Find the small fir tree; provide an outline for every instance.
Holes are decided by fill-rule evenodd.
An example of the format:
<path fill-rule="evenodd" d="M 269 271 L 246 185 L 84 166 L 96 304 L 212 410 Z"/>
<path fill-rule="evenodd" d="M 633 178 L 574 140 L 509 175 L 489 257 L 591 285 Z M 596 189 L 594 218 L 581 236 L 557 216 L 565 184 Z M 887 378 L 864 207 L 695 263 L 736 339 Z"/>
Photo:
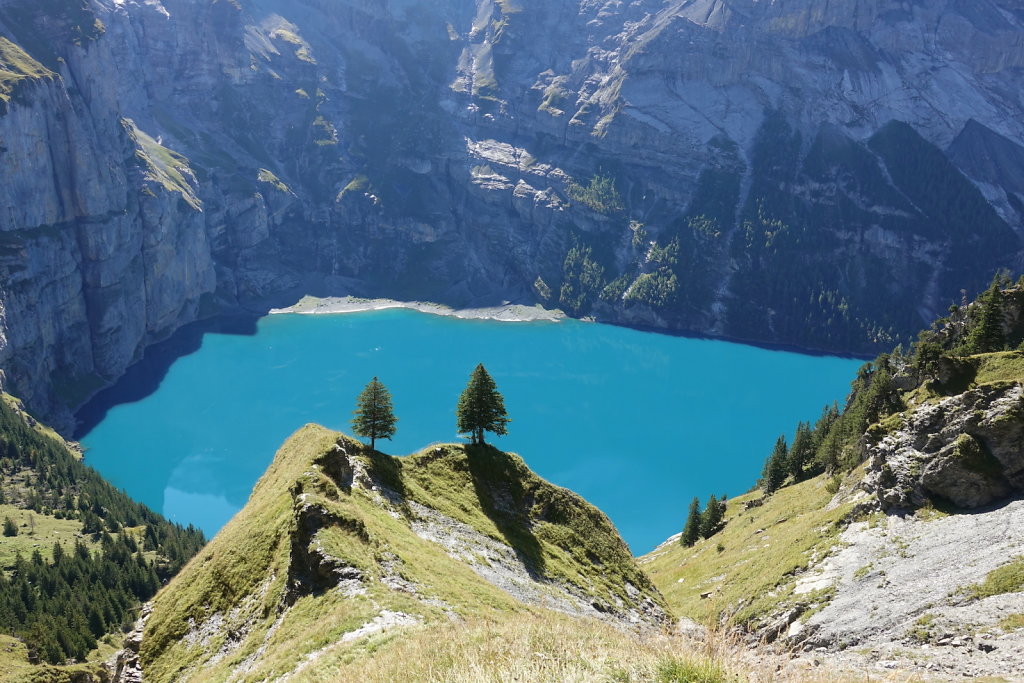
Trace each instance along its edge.
<path fill-rule="evenodd" d="M 809 424 L 804 422 L 799 422 L 793 443 L 789 450 L 788 459 L 788 470 L 794 481 L 799 482 L 805 478 L 805 469 L 815 455 L 814 437 Z"/>
<path fill-rule="evenodd" d="M 497 391 L 496 384 L 481 363 L 474 370 L 466 387 L 460 396 L 456 411 L 457 417 L 457 429 L 459 433 L 470 435 L 472 444 L 477 445 L 484 444 L 484 432 L 489 431 L 497 435 L 507 434 L 507 425 L 510 421 L 506 412 L 502 395 Z"/>
<path fill-rule="evenodd" d="M 15 523 L 10 517 L 6 517 L 4 521 L 3 528 L 3 535 L 6 537 L 13 537 L 18 535 L 18 529 Z"/>
<path fill-rule="evenodd" d="M 375 449 L 375 440 L 380 439 L 390 439 L 395 434 L 397 419 L 393 412 L 391 396 L 389 392 L 375 375 L 357 398 L 357 405 L 352 422 L 353 429 L 357 436 L 371 439 L 371 449 Z"/>
<path fill-rule="evenodd" d="M 777 440 L 772 452 L 765 464 L 762 477 L 762 483 L 765 493 L 770 495 L 781 487 L 786 478 L 788 467 L 787 468 L 788 452 L 785 436 L 780 436 Z"/>
<path fill-rule="evenodd" d="M 692 547 L 700 537 L 700 528 L 701 516 L 699 499 L 695 496 L 690 505 L 686 521 L 682 533 L 680 541 L 685 547 Z"/>

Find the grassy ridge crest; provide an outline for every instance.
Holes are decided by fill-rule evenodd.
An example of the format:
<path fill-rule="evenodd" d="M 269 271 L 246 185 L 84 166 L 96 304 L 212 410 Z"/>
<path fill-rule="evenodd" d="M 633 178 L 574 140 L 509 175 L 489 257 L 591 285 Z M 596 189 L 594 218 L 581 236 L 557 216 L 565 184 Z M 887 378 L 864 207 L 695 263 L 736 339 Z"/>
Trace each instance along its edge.
<path fill-rule="evenodd" d="M 542 624 L 572 622 L 571 617 L 553 617 L 547 607 L 569 612 L 568 605 L 611 621 L 627 613 L 656 626 L 664 602 L 606 516 L 577 495 L 540 479 L 519 457 L 487 446 L 439 445 L 402 459 L 376 452 L 343 435 L 316 425 L 306 425 L 288 439 L 254 488 L 248 503 L 157 597 L 145 630 L 140 656 L 147 680 L 264 680 L 292 674 L 300 679 L 327 662 L 350 667 L 401 634 L 468 620 L 484 623 L 537 619 Z"/>

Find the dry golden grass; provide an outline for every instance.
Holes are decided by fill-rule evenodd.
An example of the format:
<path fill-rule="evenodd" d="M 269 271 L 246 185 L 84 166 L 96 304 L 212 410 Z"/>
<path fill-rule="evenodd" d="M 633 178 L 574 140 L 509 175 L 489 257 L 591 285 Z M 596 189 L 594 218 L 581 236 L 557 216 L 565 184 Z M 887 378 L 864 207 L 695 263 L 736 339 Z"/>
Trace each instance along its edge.
<path fill-rule="evenodd" d="M 514 681 L 535 683 L 920 683 L 923 679 L 914 674 L 869 670 L 857 671 L 830 666 L 826 656 L 818 667 L 809 662 L 792 662 L 788 654 L 762 649 L 752 650 L 724 632 L 710 632 L 703 641 L 659 632 L 629 633 L 592 619 L 576 619 L 550 612 L 531 612 L 399 630 L 334 649 L 326 648 L 305 669 L 287 680 L 309 683 L 506 683 Z"/>
<path fill-rule="evenodd" d="M 314 665 L 293 680 L 314 682 L 357 681 L 369 683 L 416 682 L 479 683 L 518 681 L 541 682 L 623 681 L 648 681 L 714 683 L 749 680 L 748 671 L 723 647 L 690 643 L 682 638 L 659 633 L 633 634 L 591 619 L 575 619 L 550 612 L 510 614 L 498 619 L 455 622 L 413 629 L 370 639 L 357 648 L 338 652 L 325 651 Z M 710 638 L 713 643 L 725 642 Z"/>

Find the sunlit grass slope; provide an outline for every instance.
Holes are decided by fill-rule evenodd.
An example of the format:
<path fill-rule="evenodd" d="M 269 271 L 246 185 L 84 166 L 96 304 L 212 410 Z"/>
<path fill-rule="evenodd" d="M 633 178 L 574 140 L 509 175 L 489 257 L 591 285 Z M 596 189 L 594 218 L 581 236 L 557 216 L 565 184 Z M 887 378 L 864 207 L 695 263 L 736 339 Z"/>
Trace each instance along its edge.
<path fill-rule="evenodd" d="M 728 500 L 725 529 L 687 549 L 674 539 L 640 559 L 640 563 L 666 598 L 674 615 L 690 618 L 705 624 L 756 627 L 763 625 L 761 621 L 784 605 L 797 600 L 814 602 L 828 597 L 813 593 L 795 596 L 793 592 L 798 574 L 814 561 L 824 556 L 838 541 L 843 519 L 850 513 L 851 504 L 827 507 L 833 496 L 826 488 L 829 478 L 821 476 L 781 489 L 758 506 L 746 508 L 746 504 L 761 499 L 763 493 L 759 490 Z"/>
<path fill-rule="evenodd" d="M 432 629 L 448 634 L 496 629 L 515 643 L 535 632 L 555 643 L 565 634 L 565 648 L 580 647 L 589 629 L 609 641 L 609 652 L 627 653 L 637 638 L 593 620 L 558 616 L 538 604 L 564 609 L 566 601 L 610 620 L 627 621 L 627 613 L 639 615 L 647 631 L 658 632 L 661 598 L 604 515 L 571 492 L 549 484 L 532 473 L 518 457 L 488 447 L 438 446 L 404 459 L 378 454 L 335 432 L 310 424 L 288 439 L 254 489 L 248 504 L 156 598 L 140 653 L 147 680 L 265 680 L 290 675 L 322 680 L 364 680 L 355 671 L 372 660 L 381 671 L 404 658 L 399 647 L 441 647 Z M 480 574 L 502 574 L 509 562 L 493 551 L 494 543 L 506 549 L 529 576 L 534 594 L 529 605 L 513 596 L 518 585 L 498 587 Z M 474 655 L 449 643 L 448 659 L 456 669 L 468 657 L 491 658 L 486 647 Z M 458 548 L 446 547 L 426 537 L 471 539 Z M 574 636 L 568 624 L 588 624 Z M 659 658 L 654 651 L 644 653 L 649 661 Z"/>
<path fill-rule="evenodd" d="M 504 683 L 508 681 L 551 682 L 595 681 L 606 682 L 721 683 L 748 680 L 748 675 L 732 653 L 709 644 L 698 646 L 662 633 L 634 634 L 591 619 L 576 619 L 551 612 L 534 612 L 426 626 L 399 635 L 383 636 L 356 651 L 324 657 L 315 671 L 300 675 L 294 680 L 324 683 L 331 681 L 364 681 L 368 683 L 391 683 L 395 681 L 443 681 L 447 683 Z"/>

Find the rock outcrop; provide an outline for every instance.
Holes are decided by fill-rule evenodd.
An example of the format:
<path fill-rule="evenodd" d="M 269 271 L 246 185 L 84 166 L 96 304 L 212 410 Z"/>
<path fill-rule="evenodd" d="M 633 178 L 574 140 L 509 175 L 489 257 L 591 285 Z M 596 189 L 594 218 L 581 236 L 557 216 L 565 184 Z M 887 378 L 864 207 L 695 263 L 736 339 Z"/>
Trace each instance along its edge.
<path fill-rule="evenodd" d="M 1024 492 L 1024 385 L 1014 382 L 985 385 L 954 396 L 919 406 L 887 422 L 900 421 L 890 434 L 884 434 L 881 425 L 872 428 L 867 437 L 868 472 L 864 484 L 865 489 L 876 494 L 884 508 L 912 510 L 933 501 L 950 502 L 962 509 L 980 508 Z"/>
<path fill-rule="evenodd" d="M 991 676 L 1020 681 L 1024 675 L 1024 632 L 1014 626 L 1013 615 L 1024 614 L 1024 593 L 1012 588 L 992 594 L 978 590 L 988 576 L 1011 563 L 1024 545 L 1024 502 L 1017 500 L 1001 507 L 972 514 L 888 517 L 853 523 L 842 533 L 837 550 L 800 579 L 805 584 L 829 585 L 830 599 L 823 608 L 804 615 L 791 630 L 787 645 L 804 650 L 803 660 L 823 659 L 840 670 L 903 671 L 905 676 L 934 676 L 936 680 Z"/>
<path fill-rule="evenodd" d="M 859 0 L 855 2 L 712 0 L 609 2 L 427 0 L 239 0 L 199 3 L 183 0 L 0 0 L 0 57 L 8 74 L 0 84 L 0 364 L 11 387 L 35 409 L 67 429 L 70 408 L 118 375 L 153 341 L 199 317 L 310 293 L 429 298 L 456 305 L 538 301 L 615 321 L 840 351 L 865 351 L 892 345 L 966 289 L 979 289 L 998 265 L 1019 266 L 1024 182 L 1024 126 L 1017 97 L 1024 54 L 1021 6 L 1009 0 Z"/>

